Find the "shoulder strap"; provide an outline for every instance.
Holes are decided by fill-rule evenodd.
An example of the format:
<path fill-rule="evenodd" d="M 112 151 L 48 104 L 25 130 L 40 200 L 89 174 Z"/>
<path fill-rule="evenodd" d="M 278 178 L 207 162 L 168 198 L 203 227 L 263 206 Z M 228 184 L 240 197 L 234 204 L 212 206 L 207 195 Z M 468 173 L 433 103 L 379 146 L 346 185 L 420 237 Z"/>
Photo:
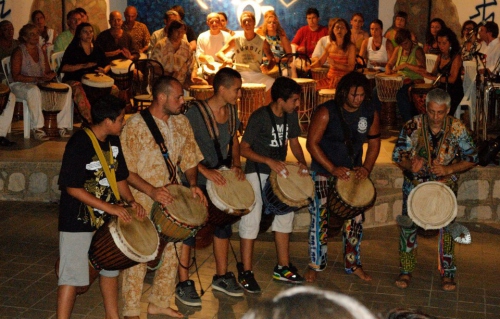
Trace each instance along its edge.
<path fill-rule="evenodd" d="M 341 107 L 335 104 L 334 106 L 334 110 L 337 114 L 339 118 L 343 132 L 344 138 L 344 143 L 347 147 L 348 153 L 351 158 L 352 163 L 354 166 L 354 151 L 352 143 L 351 133 L 349 127 L 345 121 L 344 116 L 343 118 Z"/>
<path fill-rule="evenodd" d="M 169 174 L 170 183 L 175 184 L 177 183 L 176 167 L 171 160 L 169 156 L 168 150 L 163 137 L 153 117 L 148 109 L 143 109 L 140 113 L 153 136 L 156 142 L 159 146 L 167 167 Z"/>

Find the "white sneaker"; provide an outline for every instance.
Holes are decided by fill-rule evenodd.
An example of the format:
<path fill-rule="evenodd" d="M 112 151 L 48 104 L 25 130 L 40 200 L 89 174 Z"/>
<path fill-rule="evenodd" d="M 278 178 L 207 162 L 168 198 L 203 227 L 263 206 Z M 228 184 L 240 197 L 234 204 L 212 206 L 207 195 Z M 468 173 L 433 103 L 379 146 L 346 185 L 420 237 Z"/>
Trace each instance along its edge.
<path fill-rule="evenodd" d="M 46 134 L 42 129 L 33 129 L 33 135 L 35 139 L 41 141 L 45 141 L 49 140 L 49 138 Z"/>

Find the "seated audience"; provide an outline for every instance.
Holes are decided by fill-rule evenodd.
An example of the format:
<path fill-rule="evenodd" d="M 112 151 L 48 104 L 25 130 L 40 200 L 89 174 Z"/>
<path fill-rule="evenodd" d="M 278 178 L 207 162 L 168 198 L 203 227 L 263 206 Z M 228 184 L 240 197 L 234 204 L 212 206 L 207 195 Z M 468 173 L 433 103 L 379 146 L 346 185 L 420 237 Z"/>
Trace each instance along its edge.
<path fill-rule="evenodd" d="M 50 68 L 48 59 L 44 51 L 39 45 L 39 32 L 37 26 L 30 24 L 23 26 L 19 33 L 20 46 L 13 51 L 11 59 L 12 76 L 14 83 L 11 84 L 11 90 L 16 96 L 27 101 L 29 112 L 31 127 L 35 139 L 44 141 L 49 139 L 43 129 L 44 123 L 44 117 L 42 111 L 42 95 L 37 85 L 40 82 L 48 82 L 54 80 L 56 74 Z M 61 110 L 57 115 L 57 125 L 61 137 L 69 137 L 67 130 L 71 124 L 71 90 L 70 87 Z M 29 116 L 25 113 L 24 116 Z"/>
<path fill-rule="evenodd" d="M 69 29 L 64 31 L 55 38 L 54 45 L 54 52 L 64 51 L 69 44 L 72 40 L 74 36 L 77 27 L 82 21 L 82 16 L 77 10 L 72 10 L 67 13 L 66 18 Z"/>
<path fill-rule="evenodd" d="M 445 23 L 441 18 L 435 18 L 430 21 L 428 29 L 426 32 L 426 38 L 424 46 L 424 53 L 429 54 L 433 54 L 437 55 L 442 54 L 438 46 L 437 33 L 441 30 L 447 27 Z"/>
<path fill-rule="evenodd" d="M 351 42 L 355 45 L 356 49 L 356 55 L 358 55 L 360 51 L 361 47 L 362 44 L 364 40 L 369 38 L 369 36 L 368 32 L 367 32 L 362 29 L 364 22 L 364 18 L 362 14 L 360 13 L 354 13 L 351 18 L 350 22 L 352 27 L 351 30 Z"/>
<path fill-rule="evenodd" d="M 94 34 L 94 36 L 93 40 L 95 41 L 97 37 L 100 33 L 101 32 L 99 26 L 95 24 L 91 23 L 90 22 L 87 13 L 85 9 L 81 7 L 78 7 L 74 9 L 75 11 L 80 13 L 81 15 L 81 22 L 90 23 L 92 26 Z"/>
<path fill-rule="evenodd" d="M 395 39 L 396 34 L 398 30 L 407 28 L 408 16 L 407 12 L 402 11 L 398 11 L 394 16 L 393 21 L 393 25 L 388 29 L 384 35 L 384 36 L 392 42 L 393 46 L 394 47 L 398 46 Z M 411 39 L 414 43 L 418 43 L 418 41 L 414 33 L 412 31 L 411 34 Z"/>
<path fill-rule="evenodd" d="M 144 53 L 148 50 L 150 41 L 150 34 L 146 25 L 136 20 L 137 16 L 137 9 L 132 6 L 128 6 L 125 10 L 124 14 L 125 18 L 125 22 L 122 26 L 122 29 L 129 32 L 135 44 L 135 46 L 140 53 Z"/>
<path fill-rule="evenodd" d="M 477 37 L 477 30 L 478 28 L 477 23 L 471 20 L 466 20 L 463 24 L 461 32 L 462 42 L 463 40 L 462 47 L 462 61 L 469 61 L 474 59 L 474 54 L 479 48 L 479 44 Z"/>
<path fill-rule="evenodd" d="M 330 42 L 330 35 L 333 24 L 337 19 L 338 18 L 330 18 L 328 24 L 328 34 L 324 36 L 318 41 L 311 57 L 311 62 L 313 63 L 319 59 L 323 54 L 326 48 L 327 44 L 331 43 Z M 323 66 L 327 67 L 329 66 L 328 59 Z"/>
<path fill-rule="evenodd" d="M 35 10 L 31 15 L 31 22 L 36 25 L 40 33 L 40 46 L 45 50 L 47 46 L 53 44 L 54 40 L 55 36 L 56 37 L 54 29 L 48 28 L 46 25 L 46 19 L 44 13 L 40 10 Z"/>
<path fill-rule="evenodd" d="M 175 11 L 178 13 L 178 17 L 185 23 L 186 27 L 186 37 L 192 51 L 194 52 L 196 49 L 196 41 L 197 37 L 193 29 L 188 25 L 184 22 L 185 12 L 182 6 L 178 5 L 174 5 L 169 9 Z"/>
<path fill-rule="evenodd" d="M 315 8 L 309 8 L 306 12 L 307 25 L 300 28 L 297 32 L 295 36 L 292 41 L 292 45 L 296 46 L 296 52 L 306 54 L 310 58 L 319 40 L 324 36 L 328 35 L 328 29 L 324 26 L 318 25 L 320 14 L 319 16 L 319 11 Z"/>
<path fill-rule="evenodd" d="M 227 28 L 227 23 L 228 19 L 226 13 L 222 12 L 218 12 L 218 15 L 219 13 L 222 29 L 222 31 L 228 32 L 231 36 L 234 36 L 235 34 L 235 32 Z"/>
<path fill-rule="evenodd" d="M 100 33 L 96 40 L 96 44 L 100 46 L 105 53 L 108 63 L 117 59 L 124 59 L 137 60 L 139 57 L 139 52 L 135 45 L 131 35 L 122 29 L 123 20 L 120 12 L 116 11 L 112 11 L 109 16 L 109 20 L 110 28 Z"/>
<path fill-rule="evenodd" d="M 6 57 L 11 56 L 14 49 L 18 47 L 19 43 L 18 39 L 14 39 L 14 28 L 12 22 L 6 20 L 0 21 L 0 61 Z M 0 79 L 2 82 L 5 80 L 5 76 L 3 73 L 3 67 L 0 71 Z"/>
<path fill-rule="evenodd" d="M 499 28 L 497 23 L 491 21 L 487 21 L 484 25 L 480 27 L 478 32 L 481 43 L 481 47 L 480 52 L 484 54 L 483 56 L 485 60 L 485 67 L 481 62 L 479 72 L 482 73 L 492 74 L 496 72 L 495 68 L 497 63 L 500 59 L 500 39 L 498 38 L 499 32 Z M 486 68 L 487 72 L 483 69 Z"/>
<path fill-rule="evenodd" d="M 363 41 L 360 52 L 360 56 L 364 59 L 368 68 L 377 68 L 384 71 L 389 57 L 391 57 L 393 50 L 392 43 L 382 36 L 383 24 L 381 20 L 375 18 L 370 25 L 370 29 L 371 37 Z"/>

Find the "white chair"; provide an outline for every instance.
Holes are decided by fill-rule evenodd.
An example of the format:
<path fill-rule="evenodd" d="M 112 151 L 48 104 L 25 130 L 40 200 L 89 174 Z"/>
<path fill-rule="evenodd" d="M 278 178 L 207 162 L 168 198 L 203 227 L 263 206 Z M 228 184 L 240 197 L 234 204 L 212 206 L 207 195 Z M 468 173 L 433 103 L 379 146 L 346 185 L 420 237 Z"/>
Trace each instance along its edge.
<path fill-rule="evenodd" d="M 62 60 L 65 51 L 59 51 L 61 52 L 56 52 L 51 54 L 50 59 L 50 65 L 52 70 L 57 73 L 60 67 Z M 69 128 L 67 129 L 72 130 L 73 130 L 74 113 L 74 102 L 72 98 L 71 113 L 71 124 Z M 62 80 L 64 76 L 64 73 L 60 73 L 56 76 L 57 82 L 62 83 Z"/>
<path fill-rule="evenodd" d="M 22 102 L 23 104 L 23 114 L 24 134 L 24 138 L 29 140 L 30 136 L 30 114 L 28 106 L 27 101 L 16 96 L 16 102 Z M 2 64 L 2 68 L 9 86 L 10 88 L 10 83 L 13 82 L 11 71 L 11 65 L 10 56 L 2 59 L 1 64 Z"/>
<path fill-rule="evenodd" d="M 437 55 L 433 54 L 425 54 L 426 60 L 426 71 L 430 73 L 433 71 L 435 63 L 437 59 Z M 435 81 L 428 79 L 424 79 L 425 83 L 432 83 Z"/>
<path fill-rule="evenodd" d="M 464 96 L 462 100 L 458 106 L 454 116 L 459 119 L 461 115 L 466 111 L 461 107 L 465 106 L 469 112 L 470 126 L 471 130 L 474 130 L 475 115 L 476 94 L 476 90 L 475 81 L 477 72 L 476 65 L 475 61 L 463 61 L 464 71 L 464 77 L 463 82 Z"/>

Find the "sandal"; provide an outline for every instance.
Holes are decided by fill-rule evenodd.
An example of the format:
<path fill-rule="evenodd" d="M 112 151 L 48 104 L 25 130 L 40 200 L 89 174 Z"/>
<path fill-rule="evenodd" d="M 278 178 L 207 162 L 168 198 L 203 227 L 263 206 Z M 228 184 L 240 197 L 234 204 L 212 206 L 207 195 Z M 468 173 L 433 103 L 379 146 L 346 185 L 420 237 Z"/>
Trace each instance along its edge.
<path fill-rule="evenodd" d="M 412 276 L 410 273 L 406 274 L 405 273 L 401 273 L 398 278 L 395 282 L 395 284 L 398 288 L 405 289 L 409 286 Z"/>
<path fill-rule="evenodd" d="M 455 283 L 453 278 L 447 277 L 443 277 L 441 282 L 442 286 L 442 290 L 450 292 L 456 290 L 456 283 Z"/>
<path fill-rule="evenodd" d="M 45 141 L 49 140 L 49 138 L 46 134 L 42 129 L 33 129 L 33 134 L 35 139 L 41 141 Z"/>

